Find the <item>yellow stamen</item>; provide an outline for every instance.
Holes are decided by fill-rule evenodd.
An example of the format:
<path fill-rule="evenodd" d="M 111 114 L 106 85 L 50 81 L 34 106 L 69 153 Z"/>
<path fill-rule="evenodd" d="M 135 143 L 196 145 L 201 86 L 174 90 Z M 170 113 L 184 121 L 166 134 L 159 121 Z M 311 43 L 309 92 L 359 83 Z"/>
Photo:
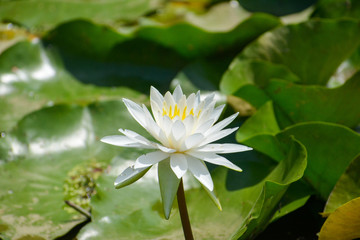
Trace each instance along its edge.
<path fill-rule="evenodd" d="M 188 114 L 187 112 L 187 107 L 186 105 L 182 111 L 181 110 L 175 103 L 174 110 L 175 111 L 172 111 L 173 109 L 171 105 L 168 110 L 167 112 L 167 108 L 165 103 L 164 103 L 162 115 L 163 116 L 168 115 L 170 119 L 174 119 L 177 116 L 181 117 L 182 121 L 183 120 L 189 115 L 191 115 L 195 116 L 194 111 L 193 107 Z M 201 111 L 201 109 L 197 115 L 198 118 L 201 112 Z"/>
<path fill-rule="evenodd" d="M 187 115 L 186 114 L 187 107 L 186 105 L 183 111 L 182 118 L 183 121 L 185 119 Z"/>

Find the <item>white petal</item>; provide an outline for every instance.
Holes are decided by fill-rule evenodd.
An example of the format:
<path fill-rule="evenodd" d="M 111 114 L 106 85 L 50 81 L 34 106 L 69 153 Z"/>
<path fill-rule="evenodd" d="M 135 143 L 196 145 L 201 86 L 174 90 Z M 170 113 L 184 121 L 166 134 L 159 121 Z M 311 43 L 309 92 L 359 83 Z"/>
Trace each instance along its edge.
<path fill-rule="evenodd" d="M 195 131 L 196 132 L 203 133 L 207 131 L 212 125 L 213 124 L 213 120 L 211 119 L 208 120 L 200 125 Z"/>
<path fill-rule="evenodd" d="M 204 138 L 203 134 L 199 133 L 195 133 L 186 138 L 184 142 L 183 142 L 180 150 L 183 151 L 185 151 L 197 146 L 198 145 L 204 140 Z"/>
<path fill-rule="evenodd" d="M 209 129 L 205 134 L 205 136 L 208 136 L 212 134 L 221 130 L 228 125 L 237 117 L 238 113 L 236 113 L 223 120 L 219 122 Z"/>
<path fill-rule="evenodd" d="M 169 148 L 168 148 L 160 144 L 157 144 L 158 149 L 162 151 L 162 152 L 169 153 L 173 153 L 177 150 Z"/>
<path fill-rule="evenodd" d="M 196 149 L 194 149 L 194 151 L 199 152 L 203 152 L 222 153 L 230 153 L 241 152 L 245 151 L 252 150 L 252 148 L 242 145 L 238 144 L 208 144 L 204 146 Z"/>
<path fill-rule="evenodd" d="M 175 140 L 178 141 L 180 140 L 185 136 L 186 130 L 185 126 L 183 122 L 179 120 L 177 120 L 177 122 L 176 120 L 172 126 L 171 132 Z"/>
<path fill-rule="evenodd" d="M 160 130 L 161 130 L 158 124 L 156 124 L 154 120 L 151 115 L 151 114 L 144 104 L 142 106 L 144 114 L 146 118 L 146 130 L 153 136 L 158 140 L 160 141 L 159 138 Z"/>
<path fill-rule="evenodd" d="M 172 121 L 169 116 L 165 115 L 164 115 L 162 119 L 163 124 L 160 126 L 166 135 L 167 136 L 169 136 L 171 131 L 173 122 Z"/>
<path fill-rule="evenodd" d="M 193 151 L 194 152 L 188 152 L 187 154 L 213 164 L 224 166 L 231 169 L 241 172 L 242 171 L 241 168 L 240 168 L 225 158 L 216 154 L 212 153 L 201 153 Z"/>
<path fill-rule="evenodd" d="M 150 145 L 152 144 L 141 143 L 134 140 L 126 136 L 116 135 L 111 135 L 113 136 L 108 136 L 104 137 L 99 141 L 101 141 L 105 143 L 117 146 L 126 147 L 141 148 L 150 149 L 154 149 L 154 146 Z"/>
<path fill-rule="evenodd" d="M 158 121 L 161 119 L 162 113 L 162 107 L 159 106 L 154 100 L 150 100 L 150 101 L 152 112 L 156 122 L 159 124 L 162 124 Z"/>
<path fill-rule="evenodd" d="M 194 107 L 195 101 L 195 94 L 193 93 L 191 94 L 190 94 L 186 100 L 187 111 L 190 112 L 190 110 Z"/>
<path fill-rule="evenodd" d="M 188 166 L 186 157 L 182 154 L 171 154 L 170 159 L 170 164 L 171 168 L 175 174 L 179 179 L 186 173 Z"/>
<path fill-rule="evenodd" d="M 125 169 L 116 179 L 114 183 L 116 189 L 121 188 L 126 186 L 136 181 L 142 177 L 149 169 L 149 167 L 134 169 L 133 166 Z"/>
<path fill-rule="evenodd" d="M 142 127 L 146 128 L 146 118 L 142 108 L 137 104 L 130 100 L 124 98 L 123 101 L 125 104 L 128 110 L 133 117 Z"/>
<path fill-rule="evenodd" d="M 155 87 L 151 86 L 150 93 L 150 100 L 155 102 L 158 106 L 159 107 L 161 108 L 163 104 L 164 100 L 163 96 L 161 94 Z"/>
<path fill-rule="evenodd" d="M 175 103 L 174 99 L 170 92 L 166 92 L 165 96 L 164 97 L 165 102 L 167 103 L 167 107 L 173 106 L 172 107 L 174 110 Z"/>
<path fill-rule="evenodd" d="M 212 103 L 214 102 L 215 93 L 213 92 L 207 96 L 204 100 L 205 105 L 204 106 L 206 107 Z"/>
<path fill-rule="evenodd" d="M 213 135 L 208 136 L 204 142 L 202 142 L 200 146 L 203 146 L 209 143 L 216 141 L 229 135 L 238 129 L 238 127 L 234 128 L 233 128 L 222 130 L 218 132 L 211 134 Z"/>
<path fill-rule="evenodd" d="M 195 99 L 195 103 L 194 107 L 197 107 L 201 101 L 200 96 L 200 92 L 199 90 L 196 94 Z"/>
<path fill-rule="evenodd" d="M 155 164 L 169 157 L 169 155 L 170 154 L 159 151 L 155 151 L 147 154 L 141 155 L 136 161 L 134 167 L 135 169 L 147 167 Z"/>
<path fill-rule="evenodd" d="M 150 141 L 144 137 L 133 131 L 125 129 L 119 129 L 119 131 L 129 138 L 136 142 L 137 142 L 141 144 L 146 145 L 153 148 L 157 148 L 155 147 L 155 143 Z"/>
<path fill-rule="evenodd" d="M 188 115 L 183 121 L 184 124 L 186 129 L 186 135 L 190 135 L 193 131 L 195 122 L 195 119 L 193 115 Z"/>
<path fill-rule="evenodd" d="M 213 112 L 211 114 L 209 118 L 212 119 L 213 119 L 214 123 L 218 120 L 225 106 L 225 104 L 221 105 L 215 108 Z"/>
<path fill-rule="evenodd" d="M 201 160 L 194 158 L 190 156 L 186 156 L 188 165 L 188 168 L 190 171 L 198 181 L 210 191 L 213 191 L 214 187 L 212 179 L 210 174 L 206 166 Z"/>
<path fill-rule="evenodd" d="M 209 117 L 213 111 L 213 109 L 205 109 L 205 110 L 203 109 L 200 114 L 198 118 L 197 124 L 201 126 L 206 122 L 210 120 L 211 120 L 211 126 L 213 122 Z"/>
<path fill-rule="evenodd" d="M 173 97 L 176 103 L 178 103 L 181 98 L 183 95 L 183 93 L 180 85 L 178 85 L 175 89 L 173 93 Z"/>
<path fill-rule="evenodd" d="M 177 101 L 178 107 L 180 110 L 180 116 L 183 117 L 184 112 L 184 108 L 187 107 L 186 102 L 186 97 L 187 96 L 183 95 L 182 96 L 178 102 Z M 186 116 L 186 113 L 185 114 Z"/>

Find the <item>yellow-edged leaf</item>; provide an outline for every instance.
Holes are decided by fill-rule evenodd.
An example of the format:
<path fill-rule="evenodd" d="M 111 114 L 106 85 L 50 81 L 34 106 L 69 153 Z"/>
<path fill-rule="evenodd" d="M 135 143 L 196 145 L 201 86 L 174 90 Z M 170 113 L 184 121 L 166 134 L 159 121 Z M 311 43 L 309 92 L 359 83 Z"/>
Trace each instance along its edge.
<path fill-rule="evenodd" d="M 319 236 L 319 240 L 350 240 L 360 238 L 360 197 L 352 200 L 341 206 L 334 211 L 328 218 L 325 222 L 321 229 Z"/>

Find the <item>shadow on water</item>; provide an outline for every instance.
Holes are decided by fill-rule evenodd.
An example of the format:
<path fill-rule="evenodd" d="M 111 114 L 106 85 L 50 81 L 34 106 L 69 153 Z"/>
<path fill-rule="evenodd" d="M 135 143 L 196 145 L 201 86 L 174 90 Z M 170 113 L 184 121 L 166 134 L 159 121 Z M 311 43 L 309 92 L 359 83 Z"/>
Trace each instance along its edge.
<path fill-rule="evenodd" d="M 76 237 L 80 230 L 92 220 L 89 219 L 79 224 L 74 227 L 68 232 L 64 235 L 56 238 L 53 240 L 70 240 L 77 239 Z"/>
<path fill-rule="evenodd" d="M 227 158 L 236 165 L 240 167 L 246 174 L 233 171 L 228 171 L 226 182 L 226 188 L 230 191 L 234 191 L 256 185 L 269 175 L 275 167 L 276 167 L 277 163 L 264 155 L 254 151 L 248 151 L 240 153 L 228 155 Z"/>

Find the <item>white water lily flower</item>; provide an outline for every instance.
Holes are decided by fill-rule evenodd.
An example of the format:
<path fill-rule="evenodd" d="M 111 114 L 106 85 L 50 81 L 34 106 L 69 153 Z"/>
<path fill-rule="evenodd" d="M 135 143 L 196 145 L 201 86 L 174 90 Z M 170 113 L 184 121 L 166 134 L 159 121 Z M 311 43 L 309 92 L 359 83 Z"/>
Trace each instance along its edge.
<path fill-rule="evenodd" d="M 238 144 L 213 144 L 212 142 L 216 141 L 236 131 L 238 128 L 223 129 L 235 119 L 238 113 L 234 114 L 220 122 L 216 123 L 225 105 L 215 107 L 214 94 L 208 96 L 202 102 L 200 99 L 200 91 L 196 94 L 192 93 L 187 98 L 183 93 L 181 87 L 177 86 L 173 93 L 167 92 L 163 97 L 156 88 L 151 87 L 150 99 L 153 117 L 145 105 L 141 106 L 128 99 L 123 99 L 126 106 L 132 117 L 154 137 L 159 142 L 153 142 L 130 130 L 118 129 L 124 135 L 107 136 L 101 139 L 102 142 L 118 146 L 150 149 L 154 149 L 155 151 L 139 156 L 136 160 L 135 165 L 125 170 L 118 178 L 115 183 L 115 186 L 120 187 L 127 185 L 135 181 L 139 178 L 153 165 L 165 160 L 169 161 L 170 167 L 178 179 L 182 178 L 184 174 L 188 171 L 206 188 L 211 192 L 214 187 L 211 175 L 203 161 L 227 167 L 236 171 L 242 171 L 240 168 L 219 154 L 239 152 L 251 150 L 251 148 Z M 139 176 L 134 179 L 134 176 Z"/>
<path fill-rule="evenodd" d="M 188 170 L 205 188 L 210 197 L 221 211 L 221 205 L 215 194 L 213 181 L 204 161 L 214 164 L 224 166 L 237 171 L 242 171 L 239 167 L 218 154 L 240 152 L 252 149 L 238 144 L 216 144 L 212 143 L 234 132 L 239 128 L 223 129 L 235 119 L 238 113 L 216 123 L 225 105 L 215 107 L 214 94 L 207 96 L 204 100 L 200 101 L 200 91 L 196 94 L 190 94 L 187 98 L 183 93 L 181 87 L 177 86 L 173 93 L 168 92 L 163 96 L 152 86 L 150 96 L 152 115 L 145 105 L 140 106 L 128 99 L 123 99 L 128 110 L 135 120 L 151 134 L 158 142 L 150 141 L 137 133 L 130 130 L 118 129 L 124 135 L 107 136 L 101 139 L 102 142 L 118 146 L 151 149 L 155 151 L 139 156 L 136 160 L 134 165 L 124 170 L 117 178 L 114 183 L 116 188 L 127 186 L 140 178 L 149 170 L 151 166 L 158 163 L 158 175 L 165 218 L 169 218 L 174 199 L 181 179 Z"/>

